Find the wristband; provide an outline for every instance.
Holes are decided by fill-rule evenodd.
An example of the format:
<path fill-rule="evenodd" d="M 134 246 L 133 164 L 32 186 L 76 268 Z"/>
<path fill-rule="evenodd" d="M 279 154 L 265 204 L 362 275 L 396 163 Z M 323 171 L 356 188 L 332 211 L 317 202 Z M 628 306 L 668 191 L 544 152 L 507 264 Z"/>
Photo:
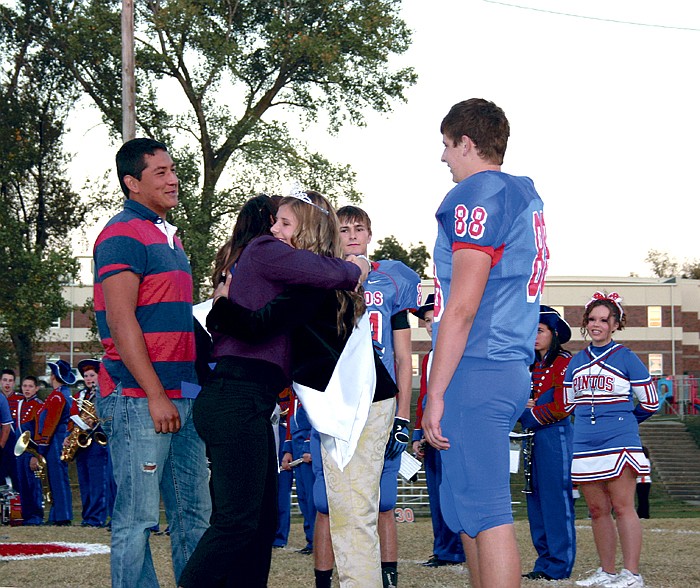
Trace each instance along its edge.
<path fill-rule="evenodd" d="M 358 259 L 362 259 L 367 262 L 369 269 L 370 273 L 372 270 L 372 264 L 370 260 L 364 255 L 356 255 L 355 257 Z"/>

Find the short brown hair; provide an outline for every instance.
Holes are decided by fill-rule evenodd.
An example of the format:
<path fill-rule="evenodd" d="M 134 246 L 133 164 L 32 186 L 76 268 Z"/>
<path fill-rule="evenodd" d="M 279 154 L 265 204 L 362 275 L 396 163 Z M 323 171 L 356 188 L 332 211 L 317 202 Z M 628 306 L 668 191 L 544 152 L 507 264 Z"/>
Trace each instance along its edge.
<path fill-rule="evenodd" d="M 341 224 L 354 222 L 357 223 L 363 223 L 370 234 L 372 233 L 371 226 L 371 220 L 368 214 L 364 210 L 359 207 L 350 205 L 346 205 L 337 210 L 337 215 Z"/>
<path fill-rule="evenodd" d="M 510 132 L 509 123 L 503 110 L 492 102 L 477 97 L 457 103 L 453 106 L 443 120 L 440 127 L 440 132 L 453 141 L 453 145 L 457 145 L 463 135 L 469 137 L 474 143 L 480 156 L 491 164 L 502 165 Z"/>

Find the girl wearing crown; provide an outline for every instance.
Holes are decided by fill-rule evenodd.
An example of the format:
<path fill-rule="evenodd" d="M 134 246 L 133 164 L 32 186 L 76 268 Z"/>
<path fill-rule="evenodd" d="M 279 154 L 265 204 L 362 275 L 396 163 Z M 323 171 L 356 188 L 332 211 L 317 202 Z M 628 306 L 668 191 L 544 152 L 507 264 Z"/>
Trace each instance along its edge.
<path fill-rule="evenodd" d="M 582 335 L 591 339 L 590 345 L 571 359 L 564 381 L 567 405 L 574 408 L 574 457 L 572 467 L 572 482 L 579 485 L 590 511 L 594 538 L 601 566 L 590 576 L 575 583 L 579 586 L 628 587 L 635 588 L 645 586 L 639 571 L 642 540 L 642 529 L 634 505 L 636 476 L 650 473 L 650 464 L 643 451 L 639 435 L 639 423 L 653 415 L 659 405 L 657 393 L 647 368 L 631 350 L 613 341 L 614 332 L 623 329 L 626 319 L 619 294 L 596 292 L 585 308 L 581 329 Z M 615 575 L 615 554 L 618 534 L 623 554 L 623 570 Z"/>
<path fill-rule="evenodd" d="M 289 329 L 282 328 L 264 341 L 250 342 L 231 334 L 228 307 L 234 301 L 248 309 L 260 309 L 290 286 L 309 286 L 311 290 L 352 290 L 365 279 L 369 268 L 366 261 L 347 262 L 327 255 L 326 250 L 334 244 L 324 229 L 334 219 L 321 202 L 315 204 L 305 192 L 291 199 L 316 212 L 316 223 L 307 225 L 304 242 L 297 234 L 296 246 L 282 236 L 294 233 L 280 206 L 272 235 L 267 234 L 268 224 L 260 236 L 245 244 L 216 291 L 212 310 L 207 319 L 207 326 L 213 337 L 213 356 L 217 363 L 210 381 L 205 384 L 194 405 L 193 416 L 198 433 L 206 443 L 211 465 L 211 480 L 213 511 L 210 528 L 205 532 L 179 579 L 179 585 L 185 588 L 220 585 L 256 588 L 266 586 L 270 567 L 272 546 L 277 524 L 277 458 L 270 418 L 279 394 L 289 383 L 291 354 Z M 242 223 L 249 208 L 244 207 L 236 224 Z M 254 222 L 265 225 L 269 220 L 269 215 Z"/>

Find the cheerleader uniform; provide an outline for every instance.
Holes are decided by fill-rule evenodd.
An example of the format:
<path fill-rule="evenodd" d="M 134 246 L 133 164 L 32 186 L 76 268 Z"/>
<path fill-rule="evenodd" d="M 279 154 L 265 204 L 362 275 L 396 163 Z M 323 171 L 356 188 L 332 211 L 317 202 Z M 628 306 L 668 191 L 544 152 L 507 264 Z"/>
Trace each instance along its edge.
<path fill-rule="evenodd" d="M 570 362 L 564 381 L 567 408 L 574 408 L 574 453 L 572 467 L 572 480 L 574 484 L 603 481 L 619 477 L 626 466 L 630 466 L 637 476 L 650 474 L 650 463 L 643 451 L 638 428 L 639 423 L 653 415 L 659 406 L 658 395 L 647 368 L 632 351 L 612 341 L 604 347 L 590 346 L 577 354 Z"/>

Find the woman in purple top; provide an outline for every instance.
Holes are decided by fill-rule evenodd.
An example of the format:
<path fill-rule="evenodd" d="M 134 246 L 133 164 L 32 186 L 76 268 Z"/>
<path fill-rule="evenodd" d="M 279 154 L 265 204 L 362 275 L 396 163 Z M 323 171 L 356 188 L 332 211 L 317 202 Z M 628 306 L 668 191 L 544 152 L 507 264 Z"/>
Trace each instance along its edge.
<path fill-rule="evenodd" d="M 217 362 L 211 381 L 204 386 L 194 405 L 194 421 L 198 432 L 206 444 L 211 462 L 213 502 L 211 525 L 198 544 L 179 580 L 181 587 L 216 586 L 255 588 L 267 586 L 276 523 L 277 462 L 273 432 L 269 420 L 279 393 L 290 381 L 290 340 L 288 331 L 277 334 L 263 343 L 249 343 L 217 331 L 215 321 L 206 321 L 214 340 L 213 355 Z M 365 260 L 346 261 L 318 255 L 308 250 L 292 248 L 281 239 L 265 234 L 245 245 L 230 269 L 232 274 L 215 292 L 214 307 L 224 297 L 252 310 L 260 309 L 291 285 L 304 285 L 327 289 L 352 290 L 365 279 L 369 267 Z M 256 214 L 261 225 L 272 221 L 252 205 L 241 210 L 237 225 Z M 334 212 L 324 211 L 315 238 L 322 239 L 328 232 L 327 224 L 336 222 Z M 310 206 L 316 206 L 305 192 L 297 196 Z"/>

